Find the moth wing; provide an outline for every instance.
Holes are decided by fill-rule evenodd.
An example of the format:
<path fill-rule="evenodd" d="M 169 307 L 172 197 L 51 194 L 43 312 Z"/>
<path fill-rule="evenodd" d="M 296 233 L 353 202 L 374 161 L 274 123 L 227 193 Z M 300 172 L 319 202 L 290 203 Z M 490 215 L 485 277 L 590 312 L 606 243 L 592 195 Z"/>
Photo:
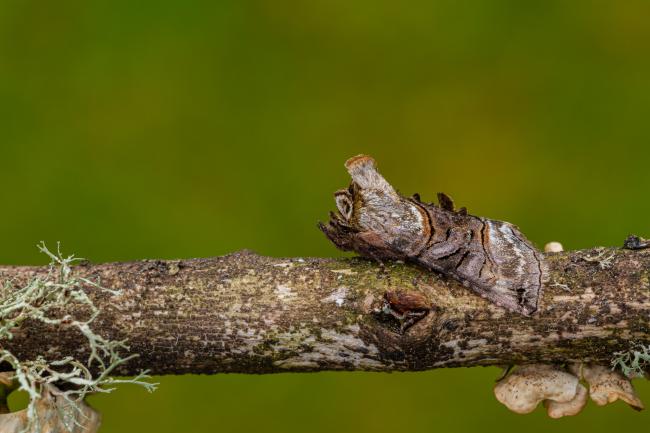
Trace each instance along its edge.
<path fill-rule="evenodd" d="M 517 228 L 510 223 L 485 219 L 482 245 L 485 256 L 485 265 L 481 272 L 476 285 L 476 290 L 483 296 L 495 303 L 509 309 L 525 315 L 529 315 L 536 311 L 542 285 L 542 256 Z"/>

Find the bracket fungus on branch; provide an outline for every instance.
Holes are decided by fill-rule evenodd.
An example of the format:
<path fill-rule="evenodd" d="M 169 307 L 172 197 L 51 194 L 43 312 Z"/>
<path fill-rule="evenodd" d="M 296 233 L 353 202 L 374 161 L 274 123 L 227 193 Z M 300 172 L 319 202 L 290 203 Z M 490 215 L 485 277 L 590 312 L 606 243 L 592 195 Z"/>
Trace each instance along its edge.
<path fill-rule="evenodd" d="M 532 412 L 543 401 L 550 416 L 555 418 L 567 415 L 574 415 L 580 412 L 586 403 L 587 395 L 578 378 L 572 374 L 549 364 L 531 364 L 520 366 L 497 383 L 494 388 L 494 393 L 498 401 L 515 413 L 524 414 Z"/>
<path fill-rule="evenodd" d="M 578 384 L 575 396 L 571 400 L 564 402 L 559 402 L 554 400 L 548 399 L 543 402 L 544 406 L 547 410 L 548 416 L 552 418 L 560 418 L 566 416 L 571 416 L 579 414 L 587 403 L 587 389 L 582 384 Z"/>
<path fill-rule="evenodd" d="M 604 366 L 587 364 L 582 366 L 579 370 L 582 377 L 589 385 L 589 391 L 591 399 L 598 405 L 602 406 L 620 399 L 636 410 L 643 410 L 644 406 L 637 394 L 630 380 L 620 373 Z"/>
<path fill-rule="evenodd" d="M 636 410 L 642 410 L 644 406 L 635 391 L 629 379 L 625 377 L 620 373 L 599 365 L 579 364 L 570 365 L 567 369 L 549 364 L 530 364 L 517 367 L 514 371 L 498 381 L 494 388 L 494 393 L 498 401 L 515 413 L 524 414 L 532 412 L 542 402 L 546 408 L 548 415 L 553 418 L 576 415 L 586 406 L 588 395 L 597 405 L 602 406 L 620 399 Z M 589 390 L 581 383 L 582 379 L 588 384 Z"/>

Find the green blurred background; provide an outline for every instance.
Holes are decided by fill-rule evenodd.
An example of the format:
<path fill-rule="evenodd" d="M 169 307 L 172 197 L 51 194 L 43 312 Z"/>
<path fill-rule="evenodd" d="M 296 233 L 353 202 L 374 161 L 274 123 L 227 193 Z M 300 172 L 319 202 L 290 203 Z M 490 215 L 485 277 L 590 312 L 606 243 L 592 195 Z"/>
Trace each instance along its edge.
<path fill-rule="evenodd" d="M 3 0 L 0 4 L 0 174 L 2 209 L 0 214 L 1 264 L 45 264 L 34 245 L 39 241 L 63 242 L 64 249 L 95 261 L 214 256 L 246 248 L 271 256 L 339 256 L 315 225 L 333 206 L 332 192 L 349 182 L 341 163 L 354 154 L 374 155 L 386 177 L 405 193 L 420 192 L 424 199 L 444 190 L 474 213 L 515 222 L 538 245 L 557 239 L 570 249 L 602 245 L 620 245 L 628 233 L 647 234 L 650 139 L 650 4 L 645 1 L 344 1 L 49 1 Z M 649 413 L 635 413 L 620 402 L 601 409 L 591 404 L 581 416 L 552 422 L 540 411 L 528 416 L 512 415 L 491 396 L 496 367 L 399 374 L 344 373 L 160 377 L 160 390 L 151 395 L 138 388 L 124 386 L 112 395 L 91 398 L 105 418 L 103 432 L 446 432 L 483 431 L 516 432 L 637 430 L 649 422 Z M 650 385 L 636 381 L 641 396 L 650 404 Z"/>

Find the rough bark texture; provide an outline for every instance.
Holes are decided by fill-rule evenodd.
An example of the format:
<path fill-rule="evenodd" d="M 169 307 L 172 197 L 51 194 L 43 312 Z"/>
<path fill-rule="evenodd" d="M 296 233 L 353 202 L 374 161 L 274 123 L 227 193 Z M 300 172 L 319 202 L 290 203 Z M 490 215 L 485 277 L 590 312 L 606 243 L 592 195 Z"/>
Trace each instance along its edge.
<path fill-rule="evenodd" d="M 246 251 L 216 258 L 173 261 L 144 261 L 80 266 L 74 269 L 87 277 L 101 280 L 102 286 L 124 290 L 121 296 L 99 296 L 95 302 L 104 311 L 94 326 L 100 334 L 129 341 L 131 352 L 141 354 L 117 372 L 126 376 L 148 368 L 152 374 L 216 373 L 221 372 L 265 373 L 285 371 L 350 370 L 420 370 L 432 368 L 538 362 L 588 361 L 608 365 L 614 351 L 627 350 L 633 342 L 650 343 L 650 250 L 592 249 L 547 255 L 549 271 L 537 312 L 531 317 L 511 313 L 484 300 L 450 279 L 405 264 L 387 263 L 385 269 L 365 259 L 283 259 L 262 257 Z M 26 323 L 7 347 L 21 359 L 32 359 L 39 354 L 59 358 L 66 355 L 81 356 L 80 337 L 72 332 L 49 328 L 36 323 Z M 0 281 L 10 280 L 17 286 L 37 274 L 46 273 L 45 267 L 0 267 Z M 388 291 L 390 300 L 411 298 L 429 305 L 430 309 L 409 314 L 409 306 L 392 305 L 384 299 Z"/>

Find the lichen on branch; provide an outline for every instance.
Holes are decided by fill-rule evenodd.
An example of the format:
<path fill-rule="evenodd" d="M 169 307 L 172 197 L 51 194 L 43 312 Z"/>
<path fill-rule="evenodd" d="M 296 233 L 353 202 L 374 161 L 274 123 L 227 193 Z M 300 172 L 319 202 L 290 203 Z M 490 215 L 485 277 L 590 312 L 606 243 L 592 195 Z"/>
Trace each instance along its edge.
<path fill-rule="evenodd" d="M 38 431 L 37 403 L 42 397 L 45 389 L 67 404 L 60 406 L 59 410 L 80 411 L 80 404 L 88 394 L 102 392 L 111 392 L 116 383 L 131 383 L 139 385 L 150 391 L 155 390 L 156 384 L 147 382 L 147 372 L 143 371 L 131 379 L 115 379 L 111 375 L 115 368 L 138 356 L 132 353 L 123 357 L 120 352 L 128 352 L 129 348 L 124 340 L 119 341 L 104 337 L 93 330 L 92 324 L 101 313 L 89 295 L 87 291 L 99 291 L 115 297 L 121 291 L 104 288 L 99 282 L 75 275 L 71 265 L 79 260 L 73 256 L 64 257 L 58 248 L 55 255 L 42 242 L 37 248 L 52 260 L 45 276 L 35 276 L 20 286 L 12 280 L 6 280 L 0 287 L 0 363 L 10 366 L 15 384 L 9 388 L 16 387 L 27 392 L 30 400 L 27 410 L 28 423 L 26 430 Z M 77 359 L 73 356 L 55 357 L 48 356 L 51 352 L 44 350 L 32 359 L 22 359 L 6 347 L 7 340 L 12 340 L 19 329 L 26 324 L 35 321 L 61 329 L 76 329 L 86 340 L 79 342 L 79 346 L 87 345 L 89 356 L 85 359 Z M 61 417 L 77 424 L 79 417 L 69 414 Z M 68 430 L 75 426 L 68 425 Z"/>
<path fill-rule="evenodd" d="M 629 378 L 641 377 L 645 377 L 647 369 L 650 365 L 650 345 L 644 345 L 640 343 L 634 343 L 629 350 L 615 352 L 611 363 L 613 369 L 619 369 L 623 374 Z"/>

